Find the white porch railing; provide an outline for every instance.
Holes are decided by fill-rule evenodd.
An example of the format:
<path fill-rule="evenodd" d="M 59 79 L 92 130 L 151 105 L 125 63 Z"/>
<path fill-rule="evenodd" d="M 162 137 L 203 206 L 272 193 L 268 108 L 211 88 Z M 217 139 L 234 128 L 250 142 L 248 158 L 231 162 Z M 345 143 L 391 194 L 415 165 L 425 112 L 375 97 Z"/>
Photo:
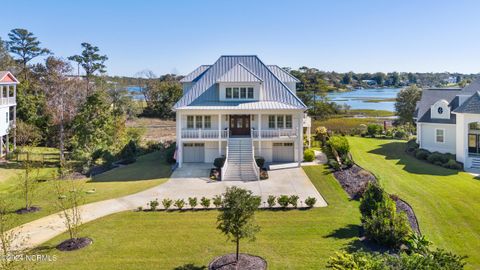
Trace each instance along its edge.
<path fill-rule="evenodd" d="M 228 144 L 229 132 L 227 132 L 227 144 L 226 148 L 225 161 L 223 166 L 221 170 L 221 181 L 224 181 L 224 178 L 228 168 L 229 146 Z"/>
<path fill-rule="evenodd" d="M 221 138 L 225 139 L 228 138 L 228 133 L 229 133 L 228 129 L 224 130 L 212 129 L 182 129 L 181 133 L 181 137 L 187 139 L 216 139 Z"/>
<path fill-rule="evenodd" d="M 0 98 L 0 105 L 4 105 L 15 104 L 16 102 L 16 98 L 14 97 L 2 97 L 4 98 Z"/>
<path fill-rule="evenodd" d="M 296 129 L 281 129 L 261 130 L 257 130 L 251 129 L 252 138 L 260 138 L 259 135 L 261 135 L 261 138 L 273 138 L 292 137 L 296 137 L 298 133 Z"/>

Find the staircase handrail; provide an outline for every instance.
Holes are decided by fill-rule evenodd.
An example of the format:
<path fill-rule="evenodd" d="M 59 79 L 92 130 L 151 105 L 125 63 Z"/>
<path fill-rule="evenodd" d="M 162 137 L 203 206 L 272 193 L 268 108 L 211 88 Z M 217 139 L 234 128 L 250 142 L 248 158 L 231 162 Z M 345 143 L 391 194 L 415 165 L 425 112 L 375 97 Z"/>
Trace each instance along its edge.
<path fill-rule="evenodd" d="M 260 169 L 256 162 L 255 158 L 255 154 L 253 140 L 253 128 L 251 131 L 251 136 L 252 158 L 252 167 L 255 173 L 257 180 L 260 180 Z"/>
<path fill-rule="evenodd" d="M 227 144 L 226 148 L 225 161 L 223 166 L 221 170 L 221 181 L 225 180 L 224 179 L 224 177 L 228 168 L 229 146 L 229 130 L 227 127 Z"/>

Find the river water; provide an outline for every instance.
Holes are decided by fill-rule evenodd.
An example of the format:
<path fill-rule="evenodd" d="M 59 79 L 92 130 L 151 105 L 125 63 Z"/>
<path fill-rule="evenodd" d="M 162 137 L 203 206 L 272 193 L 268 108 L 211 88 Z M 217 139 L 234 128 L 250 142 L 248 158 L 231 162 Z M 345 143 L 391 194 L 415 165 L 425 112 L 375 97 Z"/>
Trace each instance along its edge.
<path fill-rule="evenodd" d="M 397 95 L 401 88 L 372 88 L 370 89 L 356 89 L 351 91 L 345 92 L 330 92 L 327 96 L 330 100 L 335 102 L 339 104 L 345 104 L 349 105 L 353 109 L 370 109 L 381 110 L 394 111 L 394 101 L 384 101 L 386 100 L 396 98 Z M 380 102 L 371 102 L 372 100 L 378 101 Z"/>

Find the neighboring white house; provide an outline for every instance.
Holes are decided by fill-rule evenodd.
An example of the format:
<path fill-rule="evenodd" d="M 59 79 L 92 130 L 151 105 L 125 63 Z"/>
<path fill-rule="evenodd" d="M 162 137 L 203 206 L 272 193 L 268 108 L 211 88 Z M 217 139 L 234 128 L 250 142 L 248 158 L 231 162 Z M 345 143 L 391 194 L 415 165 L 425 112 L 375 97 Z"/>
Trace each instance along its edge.
<path fill-rule="evenodd" d="M 415 113 L 415 117 L 417 124 L 417 141 L 422 148 L 432 151 L 455 154 L 456 160 L 463 163 L 465 169 L 472 168 L 480 169 L 480 80 L 477 80 L 462 89 L 426 89 L 422 91 L 422 98 L 418 103 Z"/>
<path fill-rule="evenodd" d="M 303 159 L 303 133 L 305 105 L 296 95 L 296 85 L 299 81 L 280 67 L 273 65 L 266 65 L 256 56 L 222 56 L 212 65 L 202 65 L 182 79 L 183 89 L 183 96 L 173 107 L 176 112 L 177 144 L 176 159 L 180 168 L 183 163 L 191 162 L 212 163 L 216 157 L 227 156 L 222 172 L 223 180 L 249 180 L 258 179 L 259 172 L 253 157 L 261 156 L 269 163 L 300 163 Z"/>
<path fill-rule="evenodd" d="M 8 71 L 0 71 L 0 157 L 2 157 L 10 151 L 8 146 L 11 141 L 14 147 L 16 146 L 15 134 L 10 134 L 14 129 L 16 121 L 16 85 L 18 84 L 18 80 Z M 13 141 L 9 140 L 13 136 Z"/>

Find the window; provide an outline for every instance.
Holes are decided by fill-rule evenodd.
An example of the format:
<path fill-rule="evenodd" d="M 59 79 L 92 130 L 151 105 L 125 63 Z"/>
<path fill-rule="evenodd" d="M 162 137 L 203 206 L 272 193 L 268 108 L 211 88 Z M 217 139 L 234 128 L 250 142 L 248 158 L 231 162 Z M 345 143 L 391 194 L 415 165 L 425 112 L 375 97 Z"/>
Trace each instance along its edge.
<path fill-rule="evenodd" d="M 292 115 L 286 115 L 285 118 L 285 127 L 288 128 L 292 128 Z"/>
<path fill-rule="evenodd" d="M 240 98 L 242 99 L 246 99 L 247 97 L 247 95 L 246 90 L 248 90 L 244 87 L 242 88 L 240 88 Z"/>
<path fill-rule="evenodd" d="M 249 99 L 253 99 L 254 97 L 254 89 L 253 87 L 249 87 L 248 90 L 248 97 Z"/>
<path fill-rule="evenodd" d="M 211 116 L 204 116 L 204 128 L 206 129 L 210 129 L 211 127 Z"/>
<path fill-rule="evenodd" d="M 238 99 L 239 97 L 239 88 L 233 88 L 233 97 L 234 99 Z"/>
<path fill-rule="evenodd" d="M 225 99 L 254 99 L 255 95 L 254 94 L 254 87 L 248 87 L 242 86 L 244 87 L 226 87 L 225 90 Z"/>
<path fill-rule="evenodd" d="M 194 127 L 194 117 L 192 116 L 187 116 L 187 129 L 193 129 Z"/>
<path fill-rule="evenodd" d="M 195 126 L 197 129 L 201 129 L 202 127 L 202 116 L 196 116 L 195 119 Z"/>
<path fill-rule="evenodd" d="M 439 107 L 437 111 L 439 115 L 440 114 L 443 114 L 443 108 L 441 107 Z"/>
<path fill-rule="evenodd" d="M 437 129 L 435 130 L 436 136 L 436 143 L 444 143 L 444 136 L 445 130 L 443 129 Z"/>
<path fill-rule="evenodd" d="M 282 115 L 277 115 L 277 128 L 284 128 L 284 116 Z"/>
<path fill-rule="evenodd" d="M 275 128 L 275 115 L 269 115 L 268 120 L 268 127 L 271 129 Z"/>

